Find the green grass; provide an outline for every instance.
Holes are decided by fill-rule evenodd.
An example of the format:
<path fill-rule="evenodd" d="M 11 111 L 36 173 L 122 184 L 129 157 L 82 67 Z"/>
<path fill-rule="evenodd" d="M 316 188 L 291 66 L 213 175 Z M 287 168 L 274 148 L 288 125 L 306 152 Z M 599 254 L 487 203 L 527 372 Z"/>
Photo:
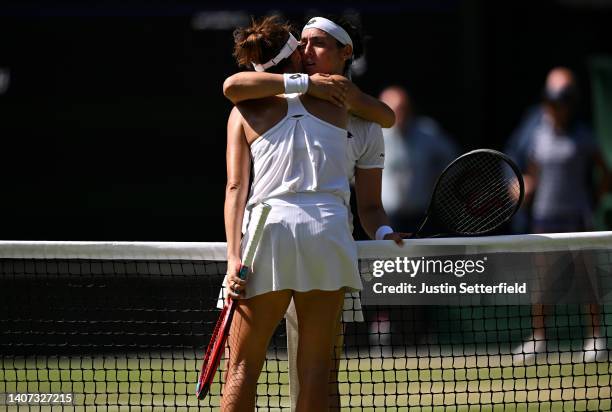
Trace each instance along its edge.
<path fill-rule="evenodd" d="M 477 411 L 586 410 L 612 410 L 611 400 L 612 366 L 607 363 L 512 366 L 510 357 L 479 356 L 447 358 L 351 360 L 345 361 L 339 379 L 343 383 L 340 388 L 344 406 L 364 407 L 368 410 L 391 410 L 395 408 L 410 407 L 410 411 Z"/>
<path fill-rule="evenodd" d="M 610 363 L 573 363 L 562 356 L 548 360 L 551 364 L 546 366 L 546 359 L 537 359 L 537 365 L 513 366 L 510 356 L 489 356 L 376 359 L 350 359 L 341 361 L 339 377 L 342 410 L 386 411 L 402 410 L 419 411 L 537 411 L 611 410 L 612 367 Z M 130 405 L 147 405 L 143 410 L 162 410 L 166 407 L 173 410 L 218 410 L 220 386 L 218 381 L 212 388 L 211 395 L 199 403 L 193 394 L 200 360 L 183 358 L 183 352 L 156 357 L 118 354 L 91 358 L 45 357 L 21 359 L 2 358 L 0 373 L 0 392 L 70 392 L 75 394 L 74 408 L 64 410 L 86 410 L 82 405 L 112 405 L 105 410 L 128 410 Z M 268 361 L 260 378 L 258 405 L 261 410 L 278 410 L 289 407 L 289 392 L 287 361 Z M 39 410 L 52 410 L 49 406 Z"/>

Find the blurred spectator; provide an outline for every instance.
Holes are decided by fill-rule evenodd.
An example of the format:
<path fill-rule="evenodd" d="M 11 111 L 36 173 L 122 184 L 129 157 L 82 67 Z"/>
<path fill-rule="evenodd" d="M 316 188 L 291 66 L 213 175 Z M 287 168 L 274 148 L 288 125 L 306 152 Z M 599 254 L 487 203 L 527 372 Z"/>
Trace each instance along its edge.
<path fill-rule="evenodd" d="M 607 168 L 591 130 L 586 124 L 577 118 L 580 97 L 574 74 L 568 68 L 558 67 L 549 72 L 540 104 L 529 109 L 520 124 L 511 136 L 506 147 L 506 153 L 514 159 L 525 174 L 527 189 L 526 204 L 532 211 L 530 218 L 521 217 L 515 227 L 515 232 L 566 232 L 591 230 L 593 205 L 607 188 L 608 182 Z M 592 181 L 593 164 L 599 169 L 601 178 L 599 188 L 595 191 Z M 564 190 L 568 187 L 576 188 L 577 192 Z M 536 181 L 540 190 L 536 194 L 535 187 Z"/>
<path fill-rule="evenodd" d="M 509 152 L 524 169 L 526 202 L 531 205 L 531 231 L 537 233 L 574 232 L 590 230 L 592 221 L 593 198 L 602 196 L 608 185 L 608 171 L 591 131 L 585 124 L 577 121 L 576 115 L 580 97 L 574 74 L 567 68 L 558 67 L 551 70 L 547 77 L 541 105 L 532 111 L 513 136 L 509 145 Z M 544 316 L 547 308 L 540 305 L 534 305 L 532 309 L 533 335 L 515 351 L 515 355 L 528 357 L 546 351 Z M 586 362 L 594 360 L 596 355 L 603 354 L 606 347 L 605 338 L 600 338 L 599 306 L 588 305 L 588 338 L 584 345 Z M 594 196 L 591 180 L 594 166 L 599 169 L 601 178 L 599 187 Z"/>
<path fill-rule="evenodd" d="M 523 173 L 527 170 L 528 155 L 533 139 L 534 131 L 538 126 L 541 121 L 544 112 L 542 103 L 529 108 L 524 115 L 519 125 L 511 135 L 505 148 L 505 152 L 514 160 Z M 522 234 L 531 232 L 531 212 L 529 202 L 532 199 L 525 199 L 523 206 L 514 216 L 511 223 L 511 229 L 514 234 Z"/>
<path fill-rule="evenodd" d="M 531 142 L 528 146 L 528 161 L 525 175 L 527 179 L 526 195 L 533 200 L 532 210 L 533 221 L 532 229 L 537 232 L 562 232 L 591 230 L 593 203 L 593 185 L 590 183 L 594 165 L 598 168 L 602 177 L 600 186 L 595 197 L 599 197 L 604 193 L 607 186 L 607 169 L 591 130 L 583 123 L 576 121 L 576 111 L 579 100 L 578 90 L 573 73 L 565 68 L 555 68 L 548 75 L 545 89 L 541 116 L 530 137 Z"/>
<path fill-rule="evenodd" d="M 396 122 L 393 128 L 383 130 L 385 145 L 385 165 L 382 181 L 382 201 L 394 229 L 405 232 L 415 232 L 424 218 L 437 177 L 458 154 L 458 150 L 454 143 L 446 136 L 436 122 L 431 118 L 415 115 L 411 98 L 405 89 L 400 86 L 391 86 L 383 90 L 379 98 L 395 112 Z M 416 343 L 421 342 L 428 330 L 427 308 L 423 306 L 413 306 L 409 308 L 390 307 L 379 311 L 370 326 L 371 344 L 384 346 L 393 345 L 395 337 L 400 342 L 411 342 Z"/>
<path fill-rule="evenodd" d="M 399 86 L 392 86 L 384 89 L 379 98 L 393 109 L 396 115 L 396 122 L 393 128 L 383 130 L 386 156 L 382 184 L 382 198 L 384 207 L 390 217 L 393 227 L 405 232 L 414 232 L 424 217 L 437 178 L 444 169 L 458 154 L 458 148 L 444 133 L 433 119 L 415 115 L 411 98 L 405 89 Z"/>

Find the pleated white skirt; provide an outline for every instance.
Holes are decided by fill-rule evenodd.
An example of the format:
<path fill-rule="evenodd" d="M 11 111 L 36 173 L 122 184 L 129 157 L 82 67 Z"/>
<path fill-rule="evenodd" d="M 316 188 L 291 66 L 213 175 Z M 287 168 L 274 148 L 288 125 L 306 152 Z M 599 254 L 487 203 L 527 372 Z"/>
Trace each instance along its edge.
<path fill-rule="evenodd" d="M 314 290 L 324 290 L 329 291 L 343 289 L 348 292 L 361 291 L 362 285 L 357 264 L 357 249 L 348 225 L 348 211 L 341 198 L 334 195 L 322 193 L 298 193 L 265 200 L 272 207 L 266 223 L 262 237 L 257 249 L 246 286 L 245 299 L 268 292 L 289 289 L 302 292 Z M 248 222 L 247 229 L 241 245 L 245 245 L 255 228 L 256 222 Z"/>

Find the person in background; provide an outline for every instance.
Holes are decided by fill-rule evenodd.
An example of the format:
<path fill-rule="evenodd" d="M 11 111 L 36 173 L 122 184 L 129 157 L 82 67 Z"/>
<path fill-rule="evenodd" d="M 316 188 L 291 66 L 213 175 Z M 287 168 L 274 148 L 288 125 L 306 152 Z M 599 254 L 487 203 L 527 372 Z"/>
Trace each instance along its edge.
<path fill-rule="evenodd" d="M 395 85 L 384 89 L 378 98 L 388 105 L 395 113 L 397 123 L 391 128 L 383 130 L 386 151 L 385 166 L 382 181 L 382 202 L 391 222 L 391 226 L 405 232 L 415 232 L 425 216 L 436 180 L 445 167 L 460 154 L 458 148 L 433 119 L 415 114 L 412 100 L 405 88 Z M 390 308 L 386 311 L 378 311 L 376 318 L 370 325 L 371 344 L 384 346 L 393 345 L 393 339 L 403 339 L 403 341 L 416 343 L 422 339 L 427 330 L 427 312 L 424 306 L 412 306 L 409 311 L 405 308 L 398 314 L 398 308 Z M 408 333 L 413 336 L 404 336 Z"/>
<path fill-rule="evenodd" d="M 531 217 L 530 232 L 537 233 L 578 232 L 592 230 L 593 203 L 608 189 L 609 173 L 596 141 L 589 127 L 577 120 L 576 115 L 580 100 L 579 92 L 574 73 L 565 67 L 556 67 L 549 72 L 543 94 L 543 100 L 538 110 L 533 110 L 525 123 L 513 137 L 511 154 L 524 166 L 525 200 L 531 207 Z M 547 350 L 545 325 L 544 320 L 548 307 L 536 303 L 532 308 L 532 321 L 533 333 L 526 341 L 514 350 L 515 357 L 525 360 Z M 591 303 L 587 308 L 587 339 L 584 345 L 584 362 L 593 361 L 607 355 L 606 340 L 601 336 L 599 306 Z M 591 182 L 594 169 L 598 169 L 601 179 L 596 190 Z"/>
<path fill-rule="evenodd" d="M 428 117 L 415 115 L 412 100 L 406 89 L 400 86 L 390 86 L 382 91 L 379 98 L 395 112 L 396 122 L 392 128 L 383 130 L 386 151 L 385 168 L 382 184 L 382 197 L 383 205 L 389 216 L 393 227 L 397 227 L 406 232 L 415 232 L 425 215 L 435 183 L 439 175 L 450 162 L 456 158 L 459 153 L 458 147 L 442 130 L 434 120 Z"/>

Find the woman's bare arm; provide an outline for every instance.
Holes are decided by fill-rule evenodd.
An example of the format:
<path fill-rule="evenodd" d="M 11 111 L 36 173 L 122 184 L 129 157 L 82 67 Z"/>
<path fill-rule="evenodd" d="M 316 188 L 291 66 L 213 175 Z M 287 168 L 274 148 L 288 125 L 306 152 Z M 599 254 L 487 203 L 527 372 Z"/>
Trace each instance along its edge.
<path fill-rule="evenodd" d="M 229 77 L 224 81 L 223 90 L 225 96 L 235 104 L 247 100 L 258 99 L 283 94 L 285 91 L 284 78 L 282 74 L 269 73 L 263 72 L 240 72 Z M 325 75 L 316 74 L 309 77 L 309 87 L 307 93 L 318 98 L 329 101 L 341 107 L 345 106 L 347 84 L 336 79 Z"/>
<path fill-rule="evenodd" d="M 375 98 L 365 93 L 361 92 L 357 86 L 353 84 L 352 85 L 347 94 L 347 106 L 350 112 L 356 116 L 379 124 L 384 128 L 389 128 L 393 126 L 395 122 L 395 113 L 386 104 Z"/>
<path fill-rule="evenodd" d="M 338 75 L 317 74 L 317 76 L 327 77 L 344 86 L 346 91 L 345 98 L 345 104 L 350 113 L 361 118 L 378 124 L 384 128 L 389 128 L 393 126 L 395 122 L 395 114 L 391 108 L 381 101 L 361 91 L 358 86 L 345 77 Z"/>
<path fill-rule="evenodd" d="M 223 93 L 232 103 L 237 104 L 242 101 L 278 95 L 284 93 L 284 82 L 282 74 L 278 74 L 262 72 L 239 72 L 229 77 L 224 81 L 223 88 Z"/>
<path fill-rule="evenodd" d="M 387 105 L 364 93 L 355 85 L 346 78 L 339 75 L 315 74 L 309 77 L 309 87 L 307 93 L 317 98 L 329 101 L 339 106 L 346 106 L 351 113 L 366 120 L 377 123 L 384 127 L 391 127 L 395 121 L 395 114 Z M 278 95 L 284 93 L 284 84 L 283 75 L 263 72 L 241 72 L 228 77 L 225 81 L 223 87 L 224 95 L 235 104 L 242 101 Z"/>
<path fill-rule="evenodd" d="M 389 220 L 384 209 L 381 198 L 382 174 L 382 169 L 378 168 L 366 169 L 355 168 L 355 188 L 357 204 L 357 208 L 360 221 L 367 234 L 373 239 L 378 228 L 384 225 L 389 225 Z M 402 238 L 409 235 L 408 233 L 396 232 L 385 235 L 385 240 L 393 240 L 399 245 L 403 244 Z"/>
<path fill-rule="evenodd" d="M 241 228 L 248 192 L 250 172 L 250 153 L 249 148 L 242 124 L 242 116 L 235 107 L 229 117 L 227 128 L 227 149 L 226 153 L 227 171 L 227 181 L 225 194 L 224 213 L 225 227 L 227 243 L 228 275 L 235 276 L 239 269 L 241 261 L 240 256 Z"/>

